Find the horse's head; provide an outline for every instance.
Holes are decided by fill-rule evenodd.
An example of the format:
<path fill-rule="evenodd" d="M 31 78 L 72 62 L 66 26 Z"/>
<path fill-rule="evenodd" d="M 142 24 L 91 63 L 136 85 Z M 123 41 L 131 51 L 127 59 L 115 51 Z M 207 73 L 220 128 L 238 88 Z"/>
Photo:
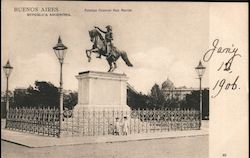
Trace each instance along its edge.
<path fill-rule="evenodd" d="M 89 33 L 91 43 L 92 42 L 94 42 L 94 39 L 96 35 L 96 31 L 97 31 L 95 28 L 94 30 L 90 30 Z"/>
<path fill-rule="evenodd" d="M 103 42 L 104 42 L 104 39 L 101 34 L 97 29 L 94 29 L 89 31 L 90 41 L 94 43 L 97 42 L 96 40 Z M 101 40 L 98 40 L 99 39 Z"/>

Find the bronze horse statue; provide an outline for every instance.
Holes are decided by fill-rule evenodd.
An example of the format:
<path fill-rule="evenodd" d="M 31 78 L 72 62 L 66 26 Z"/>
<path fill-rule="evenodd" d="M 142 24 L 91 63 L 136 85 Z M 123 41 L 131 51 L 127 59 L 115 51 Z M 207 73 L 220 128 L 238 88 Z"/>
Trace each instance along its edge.
<path fill-rule="evenodd" d="M 108 55 L 106 48 L 105 40 L 104 39 L 99 31 L 95 29 L 89 31 L 90 41 L 94 43 L 93 44 L 92 49 L 90 49 L 86 50 L 86 54 L 90 63 L 91 59 L 91 55 L 92 51 L 94 53 L 102 54 L 101 55 L 106 57 L 106 59 L 108 62 L 110 67 L 108 71 L 108 72 L 112 72 L 117 68 L 116 61 L 119 59 L 120 55 L 122 59 L 123 59 L 127 66 L 131 67 L 133 66 L 130 62 L 125 51 L 119 50 L 116 47 L 112 46 L 113 55 Z"/>

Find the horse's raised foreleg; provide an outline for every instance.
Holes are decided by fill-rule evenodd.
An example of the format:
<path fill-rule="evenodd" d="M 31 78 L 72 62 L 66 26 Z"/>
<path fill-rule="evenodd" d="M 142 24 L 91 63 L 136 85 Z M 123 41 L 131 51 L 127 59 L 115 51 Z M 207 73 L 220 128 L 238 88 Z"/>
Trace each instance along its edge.
<path fill-rule="evenodd" d="M 86 53 L 88 60 L 89 63 L 91 60 L 91 53 L 94 52 L 92 53 L 97 53 L 99 51 L 98 48 L 91 48 L 93 49 L 88 49 L 87 48 Z M 89 52 L 89 53 L 88 54 L 88 52 Z"/>
<path fill-rule="evenodd" d="M 90 50 L 86 50 L 86 55 L 88 59 L 88 62 L 92 61 L 91 60 L 91 55 L 90 57 L 92 50 L 91 52 L 91 48 Z M 89 52 L 89 53 L 88 54 L 88 52 Z"/>

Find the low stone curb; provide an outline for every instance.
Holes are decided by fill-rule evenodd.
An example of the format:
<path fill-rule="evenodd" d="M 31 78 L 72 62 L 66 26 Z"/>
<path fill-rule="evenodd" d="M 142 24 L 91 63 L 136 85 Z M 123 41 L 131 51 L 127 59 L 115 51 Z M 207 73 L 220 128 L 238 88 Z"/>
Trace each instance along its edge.
<path fill-rule="evenodd" d="M 24 133 L 2 129 L 1 140 L 2 140 L 20 145 L 31 148 L 53 147 L 54 146 L 65 146 L 82 145 L 86 144 L 107 143 L 118 143 L 132 141 L 141 141 L 145 140 L 162 139 L 169 139 L 186 137 L 203 136 L 208 135 L 208 129 L 197 130 L 189 131 L 182 131 L 160 132 L 152 133 L 140 134 L 136 134 L 125 136 L 96 136 L 74 137 L 64 137 L 60 138 L 50 137 L 35 135 L 27 133 Z"/>

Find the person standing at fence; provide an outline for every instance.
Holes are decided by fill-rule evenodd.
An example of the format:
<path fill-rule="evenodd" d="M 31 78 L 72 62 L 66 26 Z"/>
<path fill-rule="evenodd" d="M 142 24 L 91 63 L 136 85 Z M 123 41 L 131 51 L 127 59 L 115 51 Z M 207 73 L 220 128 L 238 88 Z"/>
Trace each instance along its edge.
<path fill-rule="evenodd" d="M 117 117 L 115 122 L 114 131 L 114 135 L 119 135 L 120 131 L 120 125 L 119 118 Z"/>
<path fill-rule="evenodd" d="M 123 120 L 122 127 L 122 131 L 123 135 L 128 135 L 129 127 L 129 123 L 127 117 L 125 116 Z"/>
<path fill-rule="evenodd" d="M 124 135 L 128 135 L 129 125 L 128 119 L 126 115 L 124 118 L 124 126 L 123 131 L 124 129 Z"/>

